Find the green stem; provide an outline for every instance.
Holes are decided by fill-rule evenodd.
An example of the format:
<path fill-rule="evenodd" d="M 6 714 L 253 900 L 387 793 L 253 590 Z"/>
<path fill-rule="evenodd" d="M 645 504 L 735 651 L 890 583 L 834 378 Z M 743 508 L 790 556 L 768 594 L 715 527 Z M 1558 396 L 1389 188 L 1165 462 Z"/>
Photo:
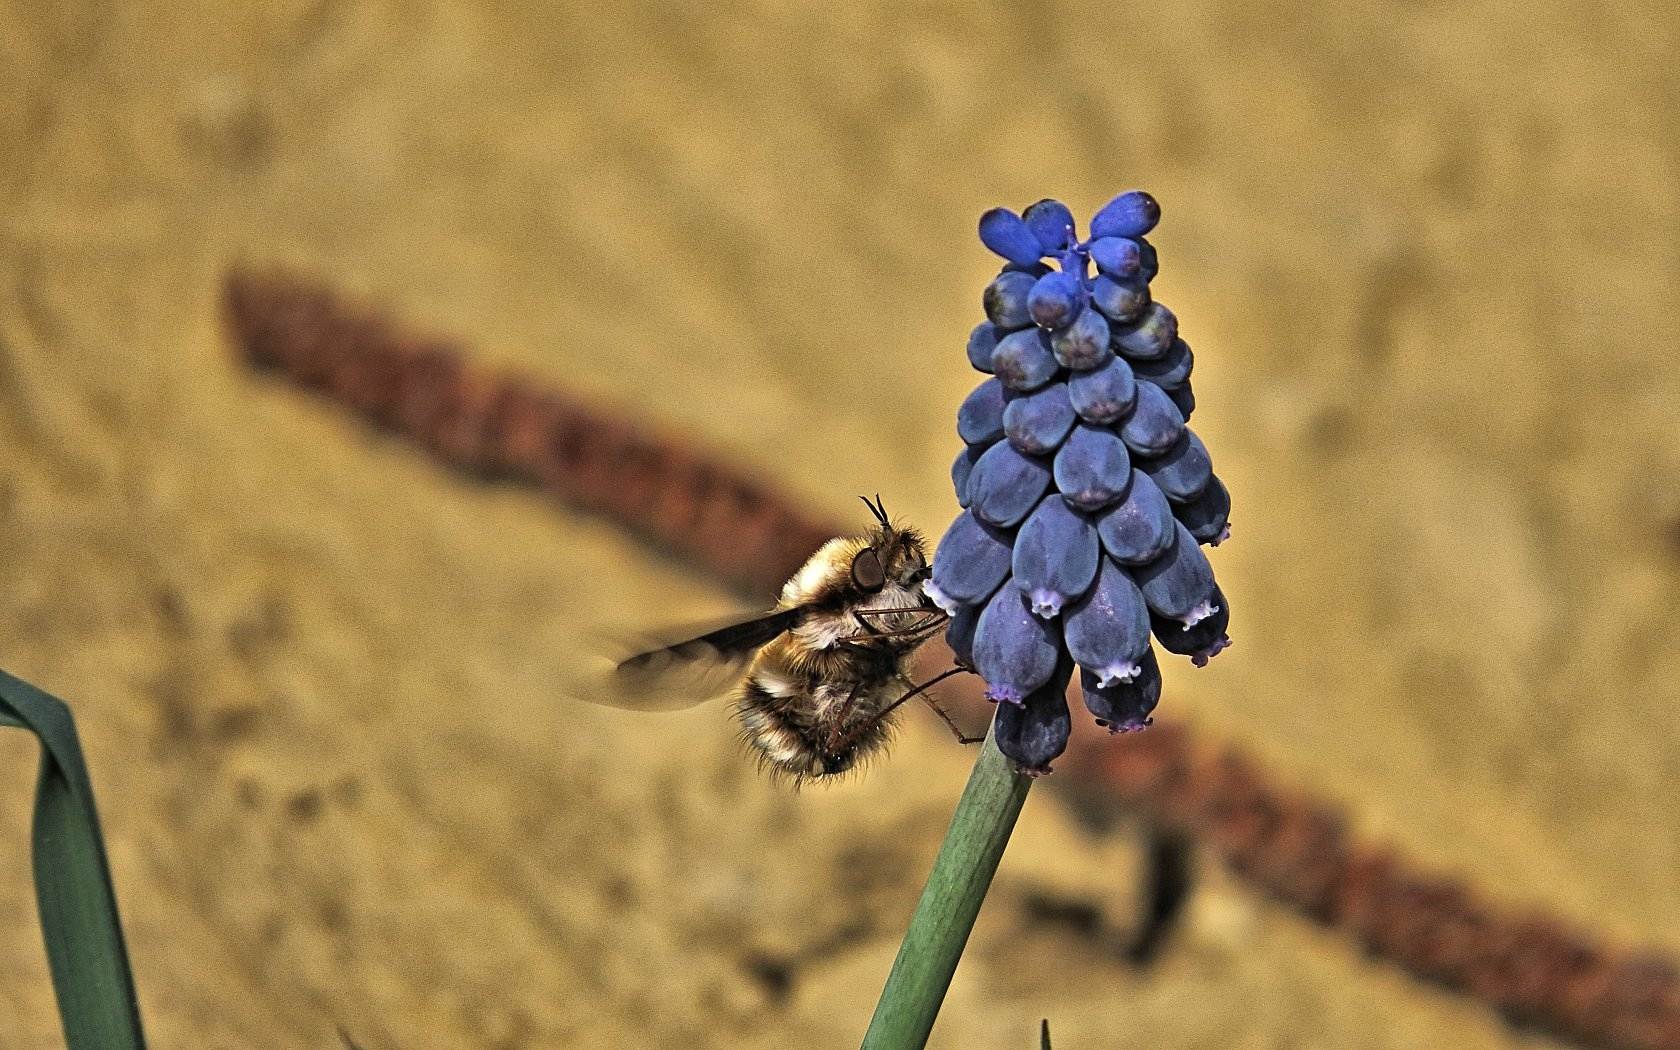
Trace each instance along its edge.
<path fill-rule="evenodd" d="M 950 825 L 862 1043 L 862 1050 L 917 1050 L 925 1045 L 953 974 L 1030 787 L 1031 779 L 1015 772 L 998 749 L 989 730 Z"/>

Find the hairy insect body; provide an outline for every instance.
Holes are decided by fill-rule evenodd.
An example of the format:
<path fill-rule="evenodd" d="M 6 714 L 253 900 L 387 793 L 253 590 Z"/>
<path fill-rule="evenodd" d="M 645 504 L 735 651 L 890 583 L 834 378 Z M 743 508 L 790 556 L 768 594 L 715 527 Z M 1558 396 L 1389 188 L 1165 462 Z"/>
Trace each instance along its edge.
<path fill-rule="evenodd" d="M 944 625 L 946 617 L 922 592 L 929 571 L 921 537 L 912 529 L 892 524 L 878 502 L 869 506 L 879 525 L 863 537 L 839 537 L 826 544 L 785 584 L 775 611 L 732 623 L 687 640 L 642 653 L 618 663 L 614 693 L 652 696 L 686 668 L 739 667 L 733 695 L 744 737 L 771 770 L 801 780 L 843 773 L 887 743 L 896 707 L 926 687 L 912 687 L 905 674 L 909 656 Z"/>
<path fill-rule="evenodd" d="M 800 779 L 842 772 L 884 745 L 890 733 L 891 719 L 883 713 L 905 688 L 896 680 L 897 661 L 870 661 L 874 666 L 859 666 L 857 659 L 816 661 L 785 637 L 759 651 L 741 688 L 735 708 L 745 737 L 772 769 Z M 831 664 L 831 670 L 817 670 L 821 663 Z"/>
<path fill-rule="evenodd" d="M 755 653 L 738 695 L 736 709 L 745 736 L 772 769 L 800 779 L 843 772 L 886 744 L 892 727 L 888 709 L 906 691 L 905 664 L 923 638 L 896 634 L 926 612 L 927 601 L 919 586 L 924 564 L 918 536 L 903 530 L 895 537 L 904 546 L 902 580 L 883 572 L 887 582 L 876 591 L 866 593 L 854 580 L 853 561 L 872 544 L 870 538 L 836 538 L 820 549 L 784 587 L 779 608 L 804 610 L 799 624 Z M 860 609 L 871 610 L 865 621 L 856 615 Z"/>

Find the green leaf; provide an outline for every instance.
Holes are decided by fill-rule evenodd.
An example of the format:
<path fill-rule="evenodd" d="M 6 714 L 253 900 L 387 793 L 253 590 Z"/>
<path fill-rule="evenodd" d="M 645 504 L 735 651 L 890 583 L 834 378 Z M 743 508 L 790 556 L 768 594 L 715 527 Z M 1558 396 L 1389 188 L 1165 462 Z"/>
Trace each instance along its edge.
<path fill-rule="evenodd" d="M 40 738 L 42 754 L 33 825 L 33 864 L 42 929 L 66 1040 L 70 1050 L 142 1050 L 145 1046 L 135 992 L 89 779 L 70 710 L 63 702 L 0 670 L 0 725 L 28 730 Z"/>

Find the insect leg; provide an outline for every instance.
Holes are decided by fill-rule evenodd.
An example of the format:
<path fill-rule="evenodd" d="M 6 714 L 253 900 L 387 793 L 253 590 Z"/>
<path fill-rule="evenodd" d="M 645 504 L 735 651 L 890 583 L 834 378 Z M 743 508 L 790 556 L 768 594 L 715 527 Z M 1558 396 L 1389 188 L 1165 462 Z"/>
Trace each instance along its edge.
<path fill-rule="evenodd" d="M 908 643 L 907 648 L 914 648 L 930 639 L 944 627 L 944 621 L 929 624 L 920 624 L 903 630 L 839 639 L 839 643 L 868 648 L 877 647 L 881 642 L 892 641 Z"/>
<path fill-rule="evenodd" d="M 935 632 L 949 620 L 948 616 L 938 609 L 860 609 L 854 611 L 853 616 L 868 633 L 868 637 L 856 640 L 865 641 L 880 639 L 905 638 Z M 869 620 L 872 616 L 916 614 L 919 618 L 905 627 L 885 630 L 873 626 Z"/>
<path fill-rule="evenodd" d="M 959 744 L 967 745 L 981 742 L 985 736 L 971 736 L 964 734 L 960 728 L 952 718 L 938 703 L 931 695 L 923 693 L 921 698 L 945 723 L 951 731 Z"/>
<path fill-rule="evenodd" d="M 919 685 L 912 685 L 902 674 L 897 677 L 911 688 L 881 713 L 882 718 L 912 697 L 919 697 L 942 719 L 959 742 L 966 745 L 980 742 L 984 737 L 972 737 L 965 734 L 950 716 L 927 691 L 932 686 L 945 679 L 961 673 L 972 673 L 970 668 L 956 666 Z"/>
<path fill-rule="evenodd" d="M 829 726 L 826 741 L 829 754 L 836 754 L 844 744 L 849 744 L 851 735 L 843 733 L 846 718 L 862 687 L 861 683 L 853 685 L 844 702 L 829 717 Z"/>

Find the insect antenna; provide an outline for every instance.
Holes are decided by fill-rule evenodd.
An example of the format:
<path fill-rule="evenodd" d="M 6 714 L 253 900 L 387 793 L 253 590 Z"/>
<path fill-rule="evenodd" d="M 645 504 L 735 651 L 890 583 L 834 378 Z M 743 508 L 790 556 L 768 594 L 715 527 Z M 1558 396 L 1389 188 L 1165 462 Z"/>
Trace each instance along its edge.
<path fill-rule="evenodd" d="M 877 492 L 873 503 L 865 496 L 859 496 L 882 527 L 890 529 L 890 522 L 882 504 L 880 496 Z"/>

